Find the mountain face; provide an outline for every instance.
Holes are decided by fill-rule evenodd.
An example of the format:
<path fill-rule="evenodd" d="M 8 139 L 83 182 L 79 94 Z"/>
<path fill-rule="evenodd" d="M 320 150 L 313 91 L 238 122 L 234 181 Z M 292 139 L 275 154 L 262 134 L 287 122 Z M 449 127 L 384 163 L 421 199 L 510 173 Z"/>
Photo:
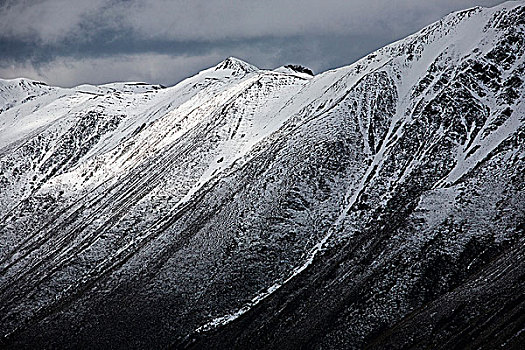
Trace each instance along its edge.
<path fill-rule="evenodd" d="M 64 89 L 24 79 L 0 80 L 0 346 L 8 348 L 283 348 L 343 349 L 362 348 L 519 348 L 525 341 L 525 4 L 511 1 L 492 9 L 476 8 L 452 14 L 414 34 L 373 53 L 351 65 L 314 76 L 302 66 L 287 66 L 269 72 L 232 57 L 170 88 L 134 82 Z"/>

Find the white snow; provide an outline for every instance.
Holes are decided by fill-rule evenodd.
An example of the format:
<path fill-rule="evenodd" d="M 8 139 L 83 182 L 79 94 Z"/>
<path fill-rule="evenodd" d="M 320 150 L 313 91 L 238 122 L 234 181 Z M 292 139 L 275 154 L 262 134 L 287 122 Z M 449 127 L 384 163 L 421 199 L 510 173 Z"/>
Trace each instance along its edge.
<path fill-rule="evenodd" d="M 483 34 L 483 29 L 494 12 L 501 8 L 518 5 L 507 3 L 492 9 L 477 9 L 461 14 L 452 14 L 419 32 L 370 54 L 351 65 L 312 76 L 282 66 L 272 71 L 263 70 L 232 57 L 169 88 L 137 82 L 121 82 L 97 86 L 83 85 L 72 88 L 49 87 L 26 79 L 0 80 L 0 155 L 37 135 L 49 138 L 50 147 L 35 166 L 45 163 L 56 151 L 58 137 L 66 133 L 88 112 L 95 112 L 103 118 L 118 117 L 120 122 L 115 130 L 105 134 L 91 147 L 74 168 L 53 177 L 43 185 L 43 192 L 59 188 L 72 194 L 86 191 L 106 182 L 118 181 L 130 171 L 172 147 L 183 148 L 190 154 L 179 154 L 192 160 L 192 173 L 187 176 L 182 171 L 173 182 L 164 184 L 162 190 L 179 194 L 173 205 L 173 210 L 186 203 L 207 183 L 231 170 L 236 162 L 248 160 L 251 150 L 288 123 L 301 123 L 325 116 L 367 75 L 376 72 L 385 72 L 395 80 L 398 97 L 396 113 L 390 121 L 384 141 L 364 171 L 360 181 L 345 194 L 344 205 L 331 229 L 305 253 L 302 263 L 238 309 L 216 318 L 196 329 L 199 333 L 230 322 L 245 313 L 308 268 L 338 231 L 373 172 L 382 166 L 392 141 L 402 135 L 405 126 L 413 122 L 410 115 L 420 101 L 412 97 L 413 88 L 437 58 L 457 63 L 474 48 L 484 49 L 497 34 Z M 522 125 L 525 106 L 521 103 L 515 106 L 513 116 L 482 140 L 481 136 L 491 120 L 490 118 L 474 139 L 466 150 L 459 144 L 455 167 L 438 185 L 452 184 L 469 171 Z M 420 95 L 427 101 L 436 96 L 430 86 Z M 361 120 L 359 128 L 365 137 L 367 126 Z M 445 133 L 441 127 L 434 137 L 438 140 Z M 158 193 L 153 191 L 142 200 L 146 202 Z M 135 244 L 136 240 L 122 247 L 116 254 Z M 199 148 L 204 139 L 214 141 Z M 365 144 L 367 155 L 374 152 Z M 411 168 L 400 176 L 402 182 Z M 468 158 L 469 151 L 480 145 Z M 85 173 L 93 174 L 87 181 Z"/>

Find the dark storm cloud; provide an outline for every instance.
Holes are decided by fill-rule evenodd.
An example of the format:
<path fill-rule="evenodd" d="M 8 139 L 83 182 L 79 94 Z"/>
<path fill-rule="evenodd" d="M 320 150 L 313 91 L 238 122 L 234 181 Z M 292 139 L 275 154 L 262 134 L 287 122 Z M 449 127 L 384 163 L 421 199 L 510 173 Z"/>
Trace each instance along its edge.
<path fill-rule="evenodd" d="M 373 50 L 411 33 L 452 11 L 477 5 L 492 6 L 503 1 L 493 0 L 437 0 L 433 1 L 405 0 L 394 1 L 386 0 L 287 0 L 247 1 L 223 0 L 209 1 L 69 0 L 13 1 L 9 0 L 0 5 L 0 77 L 8 78 L 22 76 L 44 80 L 52 84 L 73 85 L 86 82 L 97 83 L 119 80 L 141 80 L 171 84 L 230 55 L 239 57 L 263 68 L 270 68 L 289 63 L 301 63 L 318 71 L 349 64 Z"/>
<path fill-rule="evenodd" d="M 45 43 L 29 40 L 18 40 L 11 38 L 0 38 L 0 51 L 4 52 L 2 59 L 6 60 L 17 61 L 29 59 L 34 64 L 44 64 L 62 56 L 69 56 L 75 58 L 86 58 L 103 57 L 118 54 L 136 54 L 148 52 L 153 52 L 161 54 L 169 54 L 174 53 L 190 55 L 199 55 L 212 50 L 223 47 L 227 49 L 239 45 L 240 41 L 219 41 L 215 42 L 181 41 L 154 39 L 148 40 L 136 37 L 132 33 L 112 32 L 101 32 L 91 36 L 89 40 L 77 40 L 73 38 L 65 38 L 59 42 Z"/>

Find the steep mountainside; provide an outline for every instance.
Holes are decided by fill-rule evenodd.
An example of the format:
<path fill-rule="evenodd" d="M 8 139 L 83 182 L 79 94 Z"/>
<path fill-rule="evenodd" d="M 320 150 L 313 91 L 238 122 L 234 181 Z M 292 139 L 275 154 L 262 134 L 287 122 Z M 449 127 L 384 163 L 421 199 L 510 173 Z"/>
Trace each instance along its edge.
<path fill-rule="evenodd" d="M 0 346 L 15 348 L 131 348 L 306 348 L 325 349 L 358 348 L 519 348 L 525 341 L 525 58 L 525 4 L 512 1 L 490 9 L 476 8 L 454 13 L 412 35 L 372 53 L 352 65 L 313 76 L 306 67 L 288 65 L 270 72 L 232 57 L 170 88 L 134 82 L 63 89 L 24 79 L 0 81 Z"/>

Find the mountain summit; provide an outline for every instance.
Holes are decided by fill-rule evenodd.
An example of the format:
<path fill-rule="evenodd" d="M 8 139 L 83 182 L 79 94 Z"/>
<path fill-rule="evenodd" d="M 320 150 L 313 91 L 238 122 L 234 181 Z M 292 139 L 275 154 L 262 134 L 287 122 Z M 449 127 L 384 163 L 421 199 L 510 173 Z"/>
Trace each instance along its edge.
<path fill-rule="evenodd" d="M 235 74 L 250 73 L 254 72 L 258 70 L 258 68 L 246 62 L 234 57 L 229 57 L 215 66 L 215 70 L 232 70 Z"/>
<path fill-rule="evenodd" d="M 451 14 L 410 36 L 380 49 L 350 65 L 313 76 L 293 69 L 262 70 L 232 57 L 170 88 L 133 82 L 65 89 L 17 80 L 0 80 L 0 348 L 92 348 L 297 349 L 520 348 L 525 342 L 525 205 L 525 4 L 510 2 L 491 8 L 475 8 Z"/>

